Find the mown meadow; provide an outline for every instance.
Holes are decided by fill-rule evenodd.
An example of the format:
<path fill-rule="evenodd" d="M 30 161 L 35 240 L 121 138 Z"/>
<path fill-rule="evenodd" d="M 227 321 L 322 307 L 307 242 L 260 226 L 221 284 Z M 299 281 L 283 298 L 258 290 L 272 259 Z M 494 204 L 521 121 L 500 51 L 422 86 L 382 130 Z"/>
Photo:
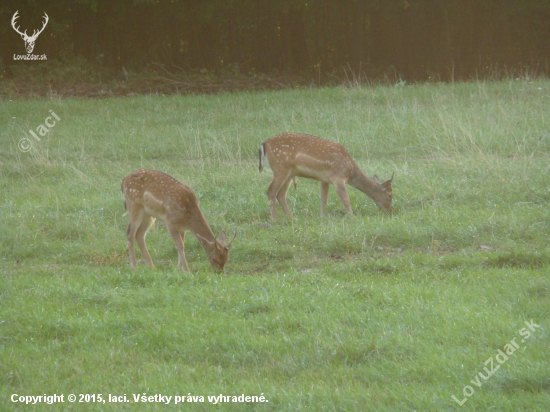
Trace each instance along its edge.
<path fill-rule="evenodd" d="M 195 396 L 183 410 L 364 411 L 545 411 L 550 409 L 550 80 L 519 79 L 510 81 L 307 89 L 208 95 L 166 96 L 158 95 L 95 99 L 22 99 L 3 97 L 0 104 L 0 410 L 114 410 L 173 410 L 175 405 L 134 403 L 133 394 Z M 148 233 L 147 244 L 157 269 L 130 269 L 125 234 L 127 223 L 120 191 L 121 179 L 139 167 L 161 170 L 192 186 L 213 232 L 237 233 L 224 274 L 213 274 L 202 248 L 191 234 L 186 237 L 186 253 L 191 272 L 178 272 L 175 246 L 161 221 Z M 265 139 L 284 131 L 308 133 L 343 143 L 366 174 L 388 179 L 394 171 L 394 217 L 385 216 L 363 193 L 348 187 L 354 215 L 349 217 L 332 187 L 324 219 L 320 217 L 319 182 L 302 179 L 287 194 L 294 218 L 286 218 L 279 207 L 279 223 L 271 222 L 266 190 L 271 180 L 270 169 L 258 172 L 258 147 Z M 67 394 L 127 395 L 129 403 L 67 403 Z M 33 406 L 12 402 L 12 396 L 55 394 L 65 394 L 63 404 Z M 208 395 L 264 395 L 265 403 L 209 403 Z M 60 118 L 38 142 L 29 132 L 42 126 L 52 111 Z M 23 137 L 33 144 L 29 152 L 20 151 Z"/>

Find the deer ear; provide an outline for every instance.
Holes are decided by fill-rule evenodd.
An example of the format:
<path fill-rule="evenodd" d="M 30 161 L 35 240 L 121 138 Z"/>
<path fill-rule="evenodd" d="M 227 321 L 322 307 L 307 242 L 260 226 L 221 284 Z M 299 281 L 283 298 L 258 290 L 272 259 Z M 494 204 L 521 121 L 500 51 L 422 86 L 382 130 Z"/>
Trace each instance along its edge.
<path fill-rule="evenodd" d="M 212 245 L 216 242 L 211 242 L 206 239 L 200 235 L 201 234 L 196 233 L 197 238 L 203 242 L 207 243 L 206 244 Z"/>
<path fill-rule="evenodd" d="M 373 177 L 373 181 L 377 183 L 379 183 L 379 180 L 377 175 L 374 175 Z"/>
<path fill-rule="evenodd" d="M 229 248 L 235 239 L 237 235 L 237 233 L 236 231 L 233 237 L 229 243 L 227 245 L 228 249 Z"/>
<path fill-rule="evenodd" d="M 223 229 L 218 238 L 218 242 L 225 243 L 226 239 L 227 239 L 226 234 L 224 230 Z"/>
<path fill-rule="evenodd" d="M 394 178 L 394 173 L 392 173 L 392 177 L 388 180 L 383 183 L 382 186 L 386 188 L 390 187 L 392 182 Z"/>

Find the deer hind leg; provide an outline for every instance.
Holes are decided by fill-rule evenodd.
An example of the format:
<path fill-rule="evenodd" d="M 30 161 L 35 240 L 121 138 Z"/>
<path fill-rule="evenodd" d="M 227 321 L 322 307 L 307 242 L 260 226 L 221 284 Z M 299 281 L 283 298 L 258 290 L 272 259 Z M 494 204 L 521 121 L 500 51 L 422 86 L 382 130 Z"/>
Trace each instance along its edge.
<path fill-rule="evenodd" d="M 189 271 L 188 265 L 185 257 L 184 246 L 185 232 L 181 232 L 176 228 L 167 224 L 168 230 L 174 241 L 176 245 L 178 252 L 178 269 L 184 269 L 185 271 Z"/>
<path fill-rule="evenodd" d="M 156 219 L 148 215 L 145 215 L 142 220 L 136 232 L 135 237 L 146 265 L 151 268 L 155 267 L 154 266 L 151 257 L 146 247 L 145 241 L 145 237 L 147 232 L 154 223 Z"/>
<path fill-rule="evenodd" d="M 132 268 L 136 268 L 137 264 L 135 253 L 134 243 L 136 239 L 136 233 L 141 225 L 142 221 L 146 216 L 144 210 L 134 205 L 127 204 L 127 209 L 129 214 L 130 220 L 128 226 L 126 235 L 127 237 L 127 241 L 130 258 L 130 263 Z"/>
<path fill-rule="evenodd" d="M 290 185 L 294 178 L 290 177 L 283 183 L 283 184 L 280 188 L 277 194 L 277 199 L 283 210 L 286 215 L 291 216 L 292 216 L 292 214 L 287 204 L 286 199 L 286 195 Z"/>
<path fill-rule="evenodd" d="M 345 186 L 346 185 L 344 181 L 336 181 L 338 182 L 333 182 L 333 184 L 341 200 L 344 204 L 347 210 L 348 214 L 352 215 L 353 213 L 351 206 L 351 204 Z"/>
<path fill-rule="evenodd" d="M 286 192 L 290 183 L 291 179 L 290 174 L 283 175 L 275 175 L 274 173 L 273 179 L 267 191 L 268 201 L 269 199 L 269 204 L 273 221 L 277 221 L 276 203 L 276 199 L 278 200 L 285 213 L 291 215 L 290 211 L 286 203 Z M 283 203 L 281 203 L 280 196 L 284 197 L 283 198 Z M 284 189 L 283 194 L 278 194 Z"/>

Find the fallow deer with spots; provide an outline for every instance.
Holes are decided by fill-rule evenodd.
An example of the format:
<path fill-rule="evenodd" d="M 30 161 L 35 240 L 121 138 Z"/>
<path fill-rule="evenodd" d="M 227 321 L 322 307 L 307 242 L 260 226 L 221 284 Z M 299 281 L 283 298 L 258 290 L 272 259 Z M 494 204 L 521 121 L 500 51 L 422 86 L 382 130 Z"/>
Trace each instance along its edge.
<path fill-rule="evenodd" d="M 177 247 L 178 253 L 178 269 L 189 270 L 185 256 L 184 249 L 185 232 L 190 231 L 194 234 L 206 252 L 212 268 L 221 273 L 228 259 L 229 248 L 235 237 L 227 244 L 225 231 L 221 232 L 218 241 L 200 210 L 197 197 L 191 188 L 163 172 L 145 169 L 141 169 L 123 178 L 121 189 L 125 200 L 125 209 L 130 219 L 127 231 L 127 237 L 131 268 L 137 267 L 134 245 L 134 241 L 137 241 L 146 265 L 152 268 L 154 266 L 145 244 L 145 235 L 157 218 L 164 222 Z"/>
<path fill-rule="evenodd" d="M 265 163 L 271 167 L 273 174 L 273 179 L 267 191 L 273 221 L 277 221 L 276 199 L 288 216 L 292 215 L 286 201 L 286 193 L 292 181 L 299 177 L 320 180 L 321 214 L 324 215 L 330 183 L 334 186 L 348 213 L 353 214 L 346 188 L 346 183 L 361 191 L 374 200 L 375 204 L 388 214 L 392 214 L 392 188 L 393 174 L 391 179 L 381 183 L 375 174 L 372 179 L 364 174 L 345 148 L 341 144 L 305 134 L 289 133 L 282 133 L 263 142 L 259 149 L 259 170 L 262 171 Z"/>

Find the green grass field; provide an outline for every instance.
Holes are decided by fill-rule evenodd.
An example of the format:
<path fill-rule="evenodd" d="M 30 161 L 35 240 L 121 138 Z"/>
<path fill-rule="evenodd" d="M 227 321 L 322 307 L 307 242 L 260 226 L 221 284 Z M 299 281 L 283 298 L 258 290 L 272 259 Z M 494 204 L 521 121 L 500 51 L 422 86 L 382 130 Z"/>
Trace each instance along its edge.
<path fill-rule="evenodd" d="M 33 411 L 68 410 L 176 410 L 175 404 L 134 403 L 133 394 L 199 397 L 182 410 L 365 411 L 550 411 L 550 80 L 395 87 L 335 88 L 191 96 L 151 96 L 90 100 L 82 99 L 0 100 L 0 410 Z M 295 215 L 289 220 L 279 208 L 279 223 L 272 224 L 265 190 L 271 181 L 271 170 L 258 173 L 257 156 L 259 143 L 283 131 L 305 132 L 343 143 L 366 174 L 388 179 L 394 171 L 394 217 L 385 216 L 362 192 L 348 188 L 355 216 L 346 216 L 344 207 L 331 187 L 326 218 L 320 218 L 319 183 L 299 178 L 297 190 L 289 189 L 288 203 Z M 123 177 L 141 167 L 164 171 L 193 187 L 213 231 L 238 232 L 224 275 L 213 273 L 202 248 L 191 234 L 185 241 L 190 273 L 178 271 L 175 245 L 161 222 L 150 231 L 146 241 L 157 269 L 130 270 L 125 235 L 127 223 L 119 186 Z M 68 394 L 125 395 L 130 403 L 68 403 Z M 13 396 L 64 394 L 65 403 L 28 405 L 11 402 Z M 208 395 L 263 396 L 270 402 L 211 404 Z M 52 110 L 60 119 L 38 143 L 32 136 Z M 513 340 L 520 347 L 505 360 L 500 353 Z M 18 142 L 25 137 L 34 145 L 29 152 L 18 150 Z M 526 336 L 526 321 L 538 324 Z M 489 358 L 495 360 L 492 377 Z"/>

